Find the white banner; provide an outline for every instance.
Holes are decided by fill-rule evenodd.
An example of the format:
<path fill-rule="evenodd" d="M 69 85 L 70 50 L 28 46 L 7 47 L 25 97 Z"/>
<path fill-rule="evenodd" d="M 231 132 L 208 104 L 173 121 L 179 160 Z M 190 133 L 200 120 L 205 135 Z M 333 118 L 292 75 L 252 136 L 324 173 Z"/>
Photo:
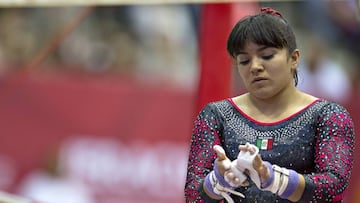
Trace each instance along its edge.
<path fill-rule="evenodd" d="M 186 171 L 188 146 L 182 143 L 160 142 L 152 143 L 136 141 L 129 143 L 124 143 L 118 140 L 105 138 L 75 137 L 77 136 L 66 141 L 60 151 L 59 158 L 59 168 L 60 178 L 55 179 L 39 171 L 35 171 L 26 178 L 22 184 L 20 191 L 20 195 L 27 197 L 42 203 L 113 203 L 124 202 L 140 203 L 144 202 L 149 203 L 182 202 Z M 58 194 L 68 194 L 63 196 Z"/>

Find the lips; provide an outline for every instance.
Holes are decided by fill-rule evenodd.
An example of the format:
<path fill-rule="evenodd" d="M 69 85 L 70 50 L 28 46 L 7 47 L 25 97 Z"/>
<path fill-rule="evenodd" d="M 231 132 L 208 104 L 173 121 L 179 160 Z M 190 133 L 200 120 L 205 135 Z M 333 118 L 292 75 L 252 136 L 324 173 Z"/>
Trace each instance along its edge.
<path fill-rule="evenodd" d="M 254 83 L 259 82 L 266 80 L 268 79 L 264 77 L 257 77 L 255 78 L 254 78 L 252 82 Z"/>

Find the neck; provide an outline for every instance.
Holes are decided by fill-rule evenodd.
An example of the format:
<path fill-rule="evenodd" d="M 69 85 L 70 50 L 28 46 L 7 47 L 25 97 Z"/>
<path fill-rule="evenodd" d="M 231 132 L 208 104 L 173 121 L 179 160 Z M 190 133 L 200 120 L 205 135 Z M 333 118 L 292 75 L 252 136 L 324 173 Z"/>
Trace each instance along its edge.
<path fill-rule="evenodd" d="M 298 104 L 301 93 L 295 86 L 292 86 L 282 91 L 276 95 L 270 98 L 266 98 L 266 99 L 256 97 L 252 95 L 248 94 L 247 99 L 248 97 L 248 105 L 252 106 L 260 112 L 265 115 L 273 116 L 281 114 L 285 111 L 293 106 L 298 106 L 293 104 Z"/>

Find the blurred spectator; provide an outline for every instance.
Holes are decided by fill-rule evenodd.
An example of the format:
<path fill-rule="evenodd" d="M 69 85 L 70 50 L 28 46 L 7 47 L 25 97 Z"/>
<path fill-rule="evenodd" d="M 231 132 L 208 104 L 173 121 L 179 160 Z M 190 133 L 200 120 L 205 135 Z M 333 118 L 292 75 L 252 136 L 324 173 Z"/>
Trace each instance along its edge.
<path fill-rule="evenodd" d="M 86 71 L 95 72 L 103 72 L 115 69 L 126 70 L 133 69 L 136 61 L 136 51 L 137 43 L 134 38 L 132 26 L 129 24 L 128 13 L 128 7 L 122 6 L 117 7 L 104 7 L 96 8 L 91 15 L 68 36 L 60 46 L 59 53 L 59 62 L 68 65 L 84 66 Z M 71 16 L 76 16 L 74 12 Z"/>
<path fill-rule="evenodd" d="M 194 25 L 196 22 L 192 17 L 194 11 L 191 8 L 184 5 L 159 5 L 155 6 L 134 6 L 130 8 L 130 18 L 139 41 L 139 48 L 137 51 L 137 63 L 136 67 L 141 75 L 138 75 L 145 79 L 156 79 L 187 86 L 194 87 L 197 76 L 197 43 L 196 30 Z"/>
<path fill-rule="evenodd" d="M 58 158 L 58 154 L 49 153 L 48 157 L 43 168 L 36 169 L 30 172 L 21 182 L 18 187 L 17 195 L 18 194 L 22 196 L 33 200 L 40 203 L 95 203 L 95 200 L 89 188 L 84 184 L 72 178 L 68 177 L 60 172 L 58 164 L 59 160 Z"/>
<path fill-rule="evenodd" d="M 302 60 L 299 66 L 299 81 L 298 88 L 302 90 L 315 96 L 328 99 L 337 102 L 344 104 L 348 101 L 351 93 L 351 83 L 348 74 L 344 68 L 332 57 L 330 57 L 326 42 L 318 37 L 309 37 L 307 42 L 308 46 L 304 52 L 302 52 L 307 54 L 301 57 Z"/>
<path fill-rule="evenodd" d="M 358 83 L 357 79 L 360 74 L 360 60 L 359 56 L 360 48 L 360 35 L 359 0 L 347 0 L 339 1 L 335 0 L 323 1 L 306 0 L 301 4 L 305 7 L 300 7 L 300 12 L 303 12 L 303 26 L 308 32 L 317 33 L 324 39 L 336 43 L 332 46 L 336 48 L 336 52 L 342 52 L 344 55 L 344 61 L 349 68 L 353 82 Z"/>
<path fill-rule="evenodd" d="M 26 20 L 29 14 L 28 10 L 18 9 L 10 9 L 8 10 L 4 9 L 0 9 L 0 27 L 1 25 L 0 34 L 0 63 L 2 68 L 6 65 L 15 65 L 23 63 L 30 58 L 35 46 L 34 41 L 33 42 L 34 36 L 29 31 L 29 25 Z"/>
<path fill-rule="evenodd" d="M 351 48 L 360 49 L 360 22 L 357 4 L 355 0 L 347 0 L 339 1 L 335 0 L 323 1 L 318 1 L 308 0 L 303 3 L 304 20 L 303 24 L 308 28 L 310 32 L 315 32 L 324 38 L 328 40 L 333 41 L 341 40 L 342 43 L 344 43 Z"/>
<path fill-rule="evenodd" d="M 73 180 L 69 179 L 70 180 L 59 178 L 54 177 L 42 171 L 33 171 L 29 176 L 24 179 L 19 192 L 20 195 L 34 200 L 41 203 L 95 203 L 90 193 L 85 186 Z"/>

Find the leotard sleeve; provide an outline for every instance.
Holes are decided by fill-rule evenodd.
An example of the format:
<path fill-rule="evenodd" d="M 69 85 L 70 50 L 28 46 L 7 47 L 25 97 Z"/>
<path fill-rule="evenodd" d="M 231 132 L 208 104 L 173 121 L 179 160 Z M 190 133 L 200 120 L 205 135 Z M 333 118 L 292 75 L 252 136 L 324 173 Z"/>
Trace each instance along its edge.
<path fill-rule="evenodd" d="M 345 108 L 335 103 L 331 103 L 325 106 L 324 106 L 318 117 L 315 148 L 315 172 L 311 174 L 306 174 L 304 175 L 306 183 L 304 194 L 299 202 L 304 203 L 315 202 L 319 203 L 326 202 L 342 202 L 350 177 L 353 164 L 354 140 L 354 125 L 349 113 L 347 112 Z"/>
<path fill-rule="evenodd" d="M 204 107 L 195 120 L 191 139 L 189 156 L 187 170 L 187 174 L 184 193 L 186 202 L 209 203 L 215 202 L 219 202 L 208 197 L 203 189 L 203 182 L 207 174 L 213 170 L 213 163 L 216 157 L 216 155 L 212 148 L 215 144 L 220 144 L 220 139 L 219 137 L 221 129 L 221 125 L 212 105 L 209 104 Z"/>

